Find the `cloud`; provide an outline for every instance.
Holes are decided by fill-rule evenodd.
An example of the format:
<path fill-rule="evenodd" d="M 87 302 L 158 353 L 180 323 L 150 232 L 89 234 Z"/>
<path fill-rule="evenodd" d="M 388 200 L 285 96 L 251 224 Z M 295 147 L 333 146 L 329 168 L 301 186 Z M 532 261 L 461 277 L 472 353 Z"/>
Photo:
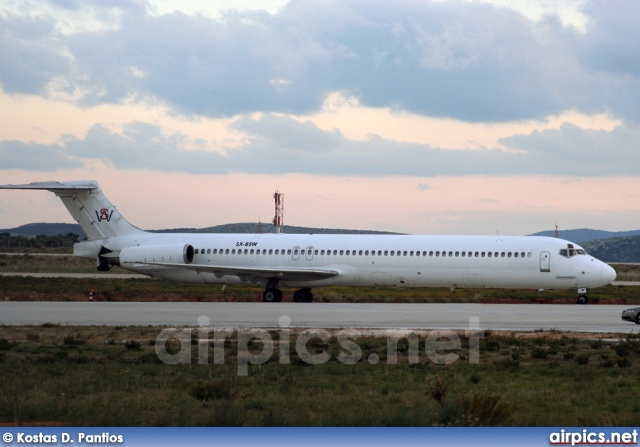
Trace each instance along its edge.
<path fill-rule="evenodd" d="M 539 118 L 572 109 L 586 113 L 610 112 L 630 120 L 640 120 L 639 50 L 640 30 L 632 20 L 640 14 L 640 3 L 630 2 L 615 8 L 605 1 L 586 1 L 584 10 L 589 19 L 584 32 L 565 26 L 553 15 L 535 22 L 510 9 L 482 3 L 456 2 L 395 2 L 361 0 L 316 2 L 292 1 L 272 15 L 263 11 L 229 11 L 219 19 L 176 12 L 159 16 L 149 15 L 145 3 L 120 1 L 103 6 L 115 22 L 113 26 L 62 34 L 53 18 L 28 19 L 19 14 L 7 15 L 1 21 L 0 81 L 7 92 L 45 95 L 46 85 L 56 80 L 78 95 L 83 106 L 128 101 L 162 101 L 179 114 L 221 117 L 255 112 L 305 114 L 318 110 L 329 92 L 342 91 L 357 97 L 363 106 L 388 107 L 434 117 L 450 117 L 466 121 L 489 122 Z M 84 6 L 72 2 L 74 13 Z M 114 7 L 127 13 L 113 14 Z"/>
<path fill-rule="evenodd" d="M 0 15 L 0 84 L 3 90 L 9 93 L 16 93 L 45 95 L 47 84 L 60 76 L 70 76 L 70 62 L 64 52 L 64 46 L 58 44 L 52 39 L 53 23 L 42 20 L 24 20 L 20 19 L 10 20 Z"/>
<path fill-rule="evenodd" d="M 259 118 L 244 118 L 236 120 L 231 126 L 245 134 L 243 145 L 229 149 L 223 154 L 207 149 L 207 141 L 194 141 L 182 133 L 165 133 L 159 126 L 141 122 L 128 123 L 119 134 L 99 124 L 93 126 L 82 139 L 67 135 L 61 144 L 48 146 L 6 141 L 0 144 L 0 163 L 3 167 L 39 170 L 52 170 L 77 166 L 82 159 L 100 159 L 120 169 L 145 169 L 167 172 L 184 172 L 196 174 L 254 173 L 267 174 L 302 173 L 322 175 L 381 177 L 386 176 L 418 176 L 423 177 L 481 175 L 497 176 L 508 175 L 533 175 L 537 174 L 568 177 L 635 175 L 640 171 L 640 152 L 636 143 L 640 138 L 640 127 L 618 126 L 611 131 L 583 129 L 571 124 L 564 124 L 560 128 L 523 135 L 513 135 L 499 141 L 511 151 L 497 149 L 457 150 L 437 148 L 429 145 L 393 141 L 374 135 L 365 141 L 351 140 L 336 130 L 324 131 L 311 122 L 300 122 L 286 116 L 266 115 Z M 416 188 L 423 190 L 430 185 L 422 183 Z"/>
<path fill-rule="evenodd" d="M 73 158 L 66 147 L 59 145 L 47 145 L 10 140 L 0 141 L 0 164 L 3 170 L 16 169 L 20 169 L 38 171 L 47 171 L 51 172 L 66 168 L 76 168 L 84 165 Z"/>
<path fill-rule="evenodd" d="M 64 138 L 64 147 L 66 152 L 72 156 L 87 159 L 99 159 L 111 164 L 115 167 L 121 169 L 148 169 L 153 171 L 172 172 L 187 172 L 197 174 L 218 174 L 226 172 L 224 157 L 216 152 L 186 149 L 192 142 L 190 138 L 181 133 L 163 134 L 159 126 L 141 122 L 134 122 L 126 125 L 121 133 L 114 132 L 99 124 L 93 125 L 83 140 L 69 135 Z"/>

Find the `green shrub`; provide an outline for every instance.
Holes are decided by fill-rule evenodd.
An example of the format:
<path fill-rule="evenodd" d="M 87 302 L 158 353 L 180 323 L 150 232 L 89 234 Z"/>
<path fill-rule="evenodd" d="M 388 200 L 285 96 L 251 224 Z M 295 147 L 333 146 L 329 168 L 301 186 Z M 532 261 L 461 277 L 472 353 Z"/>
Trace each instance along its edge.
<path fill-rule="evenodd" d="M 6 338 L 2 338 L 1 340 L 0 338 L 0 351 L 6 351 L 11 349 L 18 344 L 14 342 L 9 342 Z"/>
<path fill-rule="evenodd" d="M 589 356 L 585 354 L 581 355 L 579 355 L 575 357 L 575 361 L 580 365 L 584 365 L 588 363 L 589 361 Z"/>
<path fill-rule="evenodd" d="M 81 345 L 86 344 L 86 340 L 79 337 L 71 336 L 66 336 L 63 341 L 64 345 Z"/>
<path fill-rule="evenodd" d="M 143 348 L 142 347 L 141 343 L 135 340 L 131 340 L 127 342 L 126 342 L 124 346 L 129 350 L 140 350 Z"/>
<path fill-rule="evenodd" d="M 512 416 L 515 406 L 506 402 L 502 401 L 501 396 L 494 394 L 476 394 L 470 397 L 466 397 L 462 398 L 462 404 L 466 425 L 471 426 L 499 426 L 510 425 L 512 421 Z"/>
<path fill-rule="evenodd" d="M 548 353 L 546 349 L 539 347 L 537 347 L 532 350 L 531 355 L 532 358 L 543 359 L 547 357 Z"/>
<path fill-rule="evenodd" d="M 211 381 L 199 383 L 190 390 L 189 394 L 196 399 L 204 401 L 208 401 L 216 399 L 228 399 L 234 396 L 238 392 L 233 389 L 233 385 L 231 382 L 219 380 L 220 381 Z"/>
<path fill-rule="evenodd" d="M 631 366 L 632 363 L 629 357 L 621 357 L 617 359 L 617 363 L 620 368 L 625 368 Z"/>

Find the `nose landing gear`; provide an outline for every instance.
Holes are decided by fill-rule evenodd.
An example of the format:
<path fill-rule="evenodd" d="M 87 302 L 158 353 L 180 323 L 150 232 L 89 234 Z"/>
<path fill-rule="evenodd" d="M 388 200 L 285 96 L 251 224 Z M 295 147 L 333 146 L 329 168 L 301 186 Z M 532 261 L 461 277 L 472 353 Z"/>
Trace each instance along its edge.
<path fill-rule="evenodd" d="M 589 289 L 585 288 L 580 288 L 579 287 L 578 292 L 579 295 L 576 303 L 579 304 L 588 304 L 589 299 L 588 298 L 587 294 Z"/>

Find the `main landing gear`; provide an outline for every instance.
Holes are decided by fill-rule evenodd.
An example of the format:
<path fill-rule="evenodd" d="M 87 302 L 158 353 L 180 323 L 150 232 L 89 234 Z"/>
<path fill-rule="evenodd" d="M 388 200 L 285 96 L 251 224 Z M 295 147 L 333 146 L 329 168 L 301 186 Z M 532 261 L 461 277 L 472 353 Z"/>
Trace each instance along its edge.
<path fill-rule="evenodd" d="M 310 288 L 302 288 L 297 290 L 296 290 L 293 295 L 293 300 L 296 302 L 311 302 L 313 299 L 313 295 Z"/>
<path fill-rule="evenodd" d="M 577 300 L 577 304 L 588 304 L 589 298 L 588 300 L 587 292 L 588 294 L 588 289 L 584 288 L 579 288 L 578 291 L 579 296 Z"/>
<path fill-rule="evenodd" d="M 278 280 L 269 280 L 265 289 L 263 293 L 263 302 L 282 302 L 283 294 L 281 290 L 277 288 Z M 313 299 L 313 295 L 310 288 L 302 288 L 295 291 L 293 295 L 293 302 L 311 302 Z"/>

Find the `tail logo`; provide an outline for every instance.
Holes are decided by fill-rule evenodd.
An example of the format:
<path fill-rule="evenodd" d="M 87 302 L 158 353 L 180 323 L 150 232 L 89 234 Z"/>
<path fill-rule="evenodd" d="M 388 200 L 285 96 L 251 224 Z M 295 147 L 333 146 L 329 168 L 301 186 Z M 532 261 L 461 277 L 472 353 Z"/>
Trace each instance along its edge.
<path fill-rule="evenodd" d="M 101 221 L 105 220 L 109 222 L 113 214 L 113 210 L 110 211 L 106 208 L 102 208 L 99 212 L 95 211 L 98 222 L 103 222 Z"/>

